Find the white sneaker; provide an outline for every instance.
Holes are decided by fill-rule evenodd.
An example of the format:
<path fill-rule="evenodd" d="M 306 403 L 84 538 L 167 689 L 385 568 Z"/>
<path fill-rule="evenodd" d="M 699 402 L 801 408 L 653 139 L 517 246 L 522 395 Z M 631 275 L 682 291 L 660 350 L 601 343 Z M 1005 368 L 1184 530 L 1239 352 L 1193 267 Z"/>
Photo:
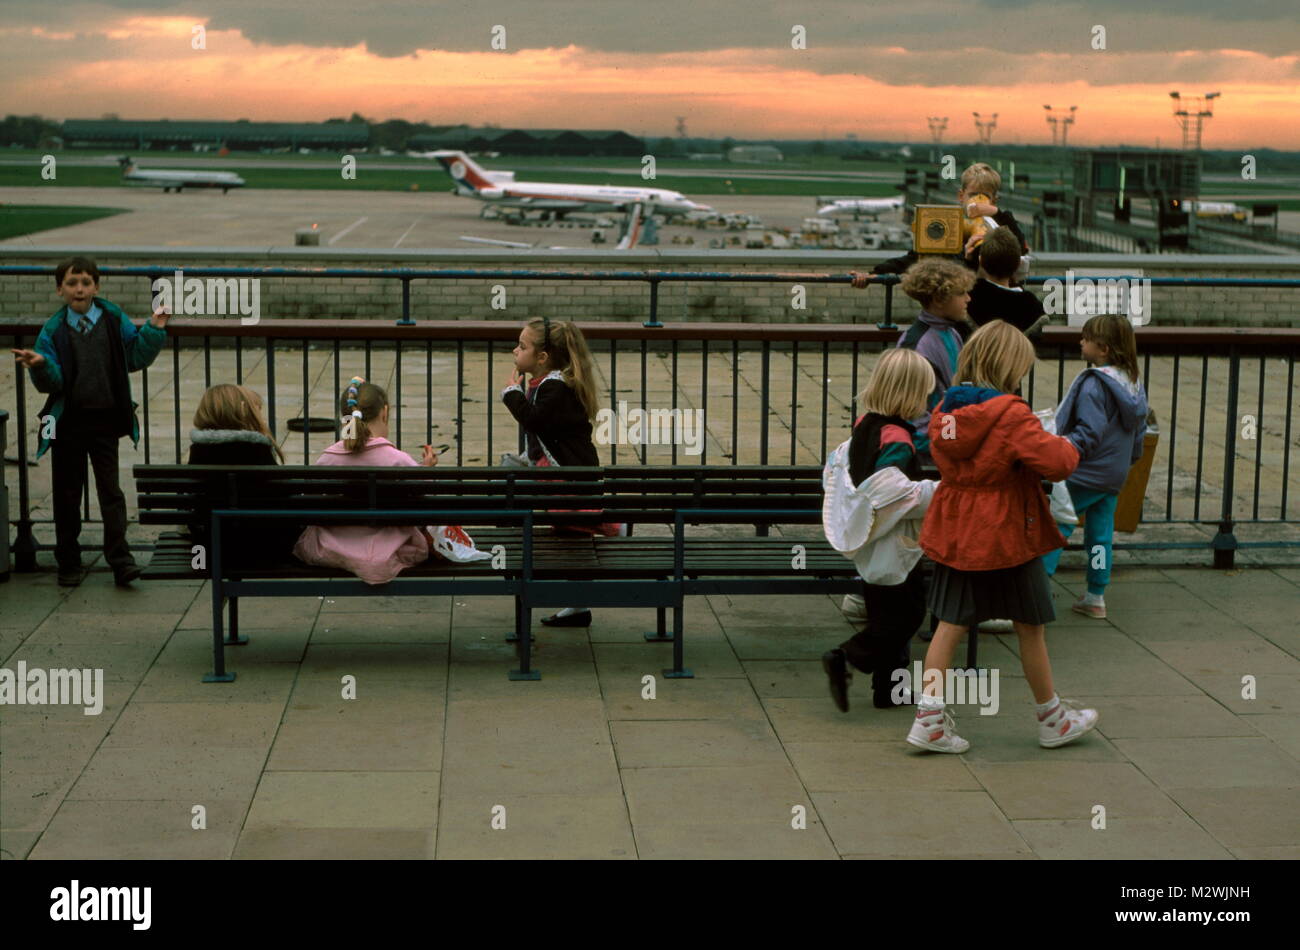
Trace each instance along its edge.
<path fill-rule="evenodd" d="M 1080 709 L 1071 700 L 1059 699 L 1058 704 L 1047 716 L 1039 721 L 1039 736 L 1040 746 L 1047 748 L 1054 748 L 1070 743 L 1091 731 L 1097 724 L 1100 714 L 1094 709 Z"/>
<path fill-rule="evenodd" d="M 917 714 L 913 721 L 907 740 L 909 744 L 927 751 L 958 754 L 966 752 L 970 746 L 968 742 L 954 733 L 955 724 L 952 714 L 946 707 L 931 708 L 918 706 Z"/>
<path fill-rule="evenodd" d="M 846 620 L 855 625 L 864 625 L 867 621 L 867 616 L 864 597 L 857 594 L 846 594 L 842 601 L 841 608 Z"/>
<path fill-rule="evenodd" d="M 1010 633 L 1014 632 L 1014 626 L 1012 621 L 1007 619 L 984 620 L 979 623 L 979 630 L 984 633 L 1001 634 Z"/>

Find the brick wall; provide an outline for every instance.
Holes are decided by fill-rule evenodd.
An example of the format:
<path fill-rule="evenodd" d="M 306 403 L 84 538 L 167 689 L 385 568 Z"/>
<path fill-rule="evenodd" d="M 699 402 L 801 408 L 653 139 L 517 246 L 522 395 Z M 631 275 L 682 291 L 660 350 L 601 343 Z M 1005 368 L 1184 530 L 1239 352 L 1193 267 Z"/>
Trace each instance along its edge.
<path fill-rule="evenodd" d="M 792 309 L 792 291 L 800 273 L 837 274 L 866 269 L 891 253 L 812 251 L 795 252 L 670 250 L 606 251 L 525 251 L 484 249 L 420 252 L 277 248 L 260 251 L 216 248 L 90 248 L 85 251 L 102 266 L 161 266 L 167 269 L 207 266 L 346 267 L 370 269 L 384 267 L 609 271 L 714 271 L 782 273 L 790 276 L 779 283 L 662 283 L 659 292 L 659 318 L 665 322 L 709 321 L 846 323 L 882 320 L 884 289 L 854 290 L 846 284 L 806 284 L 806 310 Z M 544 281 L 457 278 L 413 281 L 410 306 L 415 319 L 509 319 L 518 314 L 582 320 L 646 320 L 650 290 L 645 283 L 564 280 Z M 1300 288 L 1155 288 L 1152 302 L 1153 324 L 1208 326 L 1300 326 Z M 262 278 L 262 318 L 397 318 L 402 310 L 399 281 L 364 278 L 315 277 L 310 279 Z M 1068 268 L 1141 269 L 1146 276 L 1300 278 L 1300 257 L 1041 254 L 1036 260 L 1036 275 L 1063 275 Z M 51 276 L 0 275 L 0 319 L 43 317 L 58 307 Z M 103 294 L 139 318 L 147 313 L 151 295 L 146 277 L 109 276 L 102 285 Z M 6 247 L 1 263 L 52 267 L 68 252 L 56 249 Z M 895 291 L 895 317 L 906 322 L 915 311 L 915 304 Z M 500 283 L 507 288 L 507 310 L 492 309 L 492 287 Z"/>

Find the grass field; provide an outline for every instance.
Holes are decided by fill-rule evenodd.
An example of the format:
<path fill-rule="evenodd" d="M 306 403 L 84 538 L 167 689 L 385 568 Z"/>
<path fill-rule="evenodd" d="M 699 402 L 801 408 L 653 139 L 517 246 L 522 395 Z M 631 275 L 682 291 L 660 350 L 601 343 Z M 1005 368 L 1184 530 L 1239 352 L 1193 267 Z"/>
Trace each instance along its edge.
<path fill-rule="evenodd" d="M 6 239 L 56 228 L 73 225 L 126 212 L 127 209 L 95 207 L 27 205 L 0 205 L 0 239 Z"/>

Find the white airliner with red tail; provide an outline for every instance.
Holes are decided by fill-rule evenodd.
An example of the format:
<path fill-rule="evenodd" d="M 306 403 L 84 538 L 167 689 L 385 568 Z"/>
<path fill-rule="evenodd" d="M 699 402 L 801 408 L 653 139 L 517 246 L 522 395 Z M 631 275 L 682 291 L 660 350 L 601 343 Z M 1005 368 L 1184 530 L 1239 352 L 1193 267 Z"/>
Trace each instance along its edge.
<path fill-rule="evenodd" d="M 664 189 L 515 181 L 513 172 L 485 170 L 463 151 L 441 150 L 431 154 L 448 172 L 455 183 L 457 194 L 487 202 L 521 209 L 553 212 L 560 216 L 569 212 L 594 212 L 631 209 L 636 205 L 642 205 L 646 211 L 671 217 L 697 211 L 710 211 L 710 207 L 689 200 L 679 192 Z"/>

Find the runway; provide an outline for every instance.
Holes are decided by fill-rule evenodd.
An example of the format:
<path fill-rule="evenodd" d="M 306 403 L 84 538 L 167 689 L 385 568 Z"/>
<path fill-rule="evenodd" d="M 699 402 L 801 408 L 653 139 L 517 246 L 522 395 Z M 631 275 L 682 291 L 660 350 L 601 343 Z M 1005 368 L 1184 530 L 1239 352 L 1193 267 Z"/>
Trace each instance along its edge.
<path fill-rule="evenodd" d="M 481 202 L 444 192 L 239 189 L 224 195 L 212 190 L 164 194 L 157 189 L 28 187 L 0 189 L 0 202 L 16 204 L 72 205 L 126 208 L 130 213 L 9 239 L 2 244 L 61 247 L 146 246 L 258 248 L 291 246 L 297 229 L 318 227 L 321 247 L 381 249 L 464 248 L 476 246 L 458 239 L 463 235 L 552 246 L 591 248 L 591 227 L 560 228 L 515 226 L 480 218 Z M 797 227 L 817 209 L 810 196 L 771 196 L 699 195 L 693 197 L 721 211 L 757 214 L 767 226 Z M 671 246 L 672 236 L 692 237 L 697 245 L 735 232 L 675 225 L 660 229 L 661 246 Z M 616 229 L 606 228 L 609 243 L 595 246 L 609 247 L 617 237 Z"/>

